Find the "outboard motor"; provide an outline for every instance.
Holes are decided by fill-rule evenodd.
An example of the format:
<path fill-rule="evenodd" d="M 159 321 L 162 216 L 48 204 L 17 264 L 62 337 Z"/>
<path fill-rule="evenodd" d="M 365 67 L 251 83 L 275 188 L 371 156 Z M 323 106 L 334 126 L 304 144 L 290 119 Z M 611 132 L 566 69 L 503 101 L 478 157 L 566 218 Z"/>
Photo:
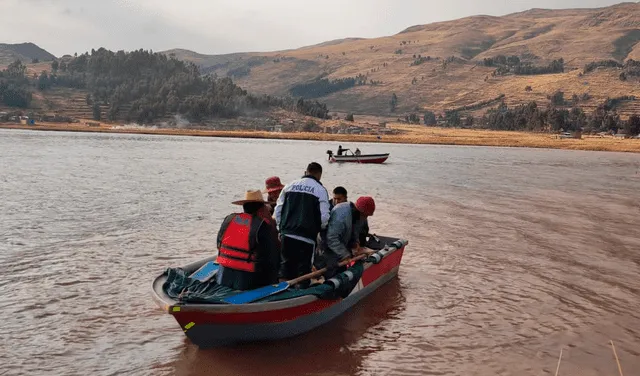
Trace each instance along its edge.
<path fill-rule="evenodd" d="M 328 160 L 330 161 L 333 155 L 333 154 L 332 150 L 327 150 L 326 154 L 327 153 L 329 155 Z"/>

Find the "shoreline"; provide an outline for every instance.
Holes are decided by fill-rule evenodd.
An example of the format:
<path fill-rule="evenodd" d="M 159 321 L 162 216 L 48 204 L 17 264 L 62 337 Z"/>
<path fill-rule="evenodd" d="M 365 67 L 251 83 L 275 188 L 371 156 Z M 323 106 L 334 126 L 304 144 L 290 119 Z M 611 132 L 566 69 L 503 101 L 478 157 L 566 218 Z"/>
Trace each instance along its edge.
<path fill-rule="evenodd" d="M 640 153 L 640 139 L 616 139 L 609 137 L 584 136 L 580 139 L 558 139 L 552 134 L 531 133 L 525 132 L 443 128 L 410 125 L 398 125 L 390 127 L 406 132 L 400 135 L 381 135 L 379 140 L 377 135 L 338 134 L 322 133 L 280 133 L 261 131 L 226 131 L 172 128 L 113 128 L 107 125 L 93 126 L 70 124 L 59 124 L 53 123 L 37 125 L 28 125 L 0 123 L 0 129 L 11 129 L 45 131 L 52 131 L 98 133 L 142 134 L 152 135 L 242 138 L 263 139 L 300 140 L 346 142 L 360 142 L 406 144 L 506 147 L 519 147 L 592 151 L 602 151 Z"/>

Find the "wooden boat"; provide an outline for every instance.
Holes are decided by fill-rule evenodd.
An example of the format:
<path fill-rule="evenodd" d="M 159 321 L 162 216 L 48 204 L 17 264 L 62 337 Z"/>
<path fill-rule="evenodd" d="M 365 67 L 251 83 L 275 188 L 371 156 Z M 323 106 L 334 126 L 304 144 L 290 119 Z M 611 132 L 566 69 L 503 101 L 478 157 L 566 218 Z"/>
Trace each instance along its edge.
<path fill-rule="evenodd" d="M 153 281 L 153 297 L 158 306 L 174 317 L 190 341 L 202 348 L 230 345 L 247 342 L 275 340 L 291 337 L 307 332 L 334 319 L 343 313 L 397 275 L 405 247 L 409 241 L 395 238 L 380 237 L 366 245 L 375 252 L 340 274 L 341 277 L 357 274 L 351 270 L 359 270 L 359 277 L 352 282 L 352 287 L 343 296 L 328 298 L 306 293 L 306 291 L 321 288 L 326 290 L 335 288 L 335 278 L 304 290 L 290 290 L 271 296 L 267 299 L 241 304 L 185 302 L 167 295 L 167 270 Z M 181 267 L 185 274 L 191 274 L 209 261 L 215 260 L 215 256 Z M 291 298 L 279 298 L 279 294 L 294 294 Z M 234 294 L 243 294 L 234 290 Z"/>
<path fill-rule="evenodd" d="M 330 150 L 326 151 L 329 156 L 329 162 L 336 163 L 334 162 L 343 163 L 358 163 L 377 164 L 381 164 L 385 162 L 389 157 L 389 153 L 379 154 L 365 154 L 357 155 L 346 149 L 351 154 L 336 155 Z"/>

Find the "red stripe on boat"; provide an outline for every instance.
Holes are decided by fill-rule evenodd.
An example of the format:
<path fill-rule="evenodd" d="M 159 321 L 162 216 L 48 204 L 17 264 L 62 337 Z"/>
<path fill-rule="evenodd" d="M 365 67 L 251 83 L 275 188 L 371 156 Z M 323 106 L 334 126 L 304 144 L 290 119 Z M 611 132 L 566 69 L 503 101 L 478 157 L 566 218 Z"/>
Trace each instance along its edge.
<path fill-rule="evenodd" d="M 275 323 L 293 320 L 299 317 L 309 315 L 323 310 L 341 301 L 343 299 L 331 300 L 320 299 L 307 304 L 295 307 L 267 311 L 253 312 L 218 313 L 197 311 L 193 312 L 185 311 L 172 313 L 176 320 L 183 326 L 190 322 L 198 324 L 237 324 L 260 323 Z"/>
<path fill-rule="evenodd" d="M 389 272 L 400 264 L 404 249 L 403 247 L 390 254 L 383 258 L 380 263 L 372 265 L 364 271 L 362 277 L 363 287 L 368 285 L 382 276 Z"/>

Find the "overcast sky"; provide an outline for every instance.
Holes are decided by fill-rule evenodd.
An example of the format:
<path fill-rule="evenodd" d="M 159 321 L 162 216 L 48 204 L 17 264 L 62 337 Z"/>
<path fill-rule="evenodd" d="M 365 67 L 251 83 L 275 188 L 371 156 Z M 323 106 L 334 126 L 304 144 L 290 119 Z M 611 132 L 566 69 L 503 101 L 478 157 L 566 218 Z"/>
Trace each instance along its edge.
<path fill-rule="evenodd" d="M 33 42 L 57 56 L 84 52 L 94 48 L 104 47 L 113 50 L 151 49 L 157 51 L 175 48 L 184 48 L 208 54 L 255 51 L 268 51 L 295 48 L 346 37 L 377 37 L 395 34 L 409 26 L 459 18 L 476 14 L 502 15 L 534 8 L 563 8 L 607 6 L 621 2 L 612 0 L 295 0 L 0 0 L 0 7 L 4 15 L 0 24 L 0 43 Z"/>

